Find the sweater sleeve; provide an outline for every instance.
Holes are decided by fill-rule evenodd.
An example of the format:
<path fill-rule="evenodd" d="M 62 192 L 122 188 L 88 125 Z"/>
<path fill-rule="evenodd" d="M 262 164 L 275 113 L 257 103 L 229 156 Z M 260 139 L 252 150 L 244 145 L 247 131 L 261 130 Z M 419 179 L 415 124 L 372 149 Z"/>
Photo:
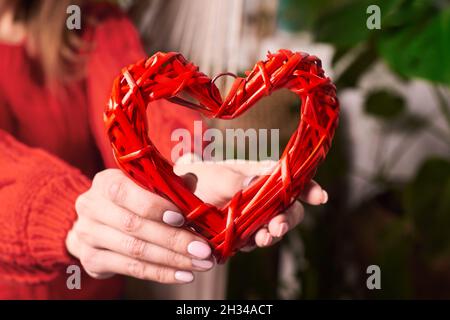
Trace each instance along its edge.
<path fill-rule="evenodd" d="M 76 213 L 74 207 L 75 200 L 78 195 L 88 189 L 90 182 L 77 170 L 55 157 L 42 150 L 30 148 L 19 142 L 3 130 L 0 130 L 0 274 L 2 279 L 26 283 L 38 283 L 52 280 L 60 272 L 61 268 L 74 261 L 65 249 L 65 237 L 76 218 Z"/>

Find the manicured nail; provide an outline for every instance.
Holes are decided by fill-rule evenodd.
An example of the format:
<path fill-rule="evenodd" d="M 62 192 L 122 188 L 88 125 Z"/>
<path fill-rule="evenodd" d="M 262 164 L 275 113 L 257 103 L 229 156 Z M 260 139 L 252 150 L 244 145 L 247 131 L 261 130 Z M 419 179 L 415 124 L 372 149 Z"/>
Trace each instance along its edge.
<path fill-rule="evenodd" d="M 204 260 L 192 259 L 192 265 L 201 269 L 207 270 L 212 268 L 214 265 L 214 263 L 212 261 L 208 260 Z"/>
<path fill-rule="evenodd" d="M 247 177 L 246 177 L 243 182 L 243 186 L 244 188 L 247 187 L 256 180 L 259 176 L 255 175 Z"/>
<path fill-rule="evenodd" d="M 266 234 L 266 235 L 263 242 L 263 246 L 269 246 L 272 240 L 272 236 L 270 234 Z"/>
<path fill-rule="evenodd" d="M 328 202 L 328 193 L 324 190 L 322 190 L 323 195 L 322 198 L 322 204 L 324 204 Z"/>
<path fill-rule="evenodd" d="M 205 259 L 209 257 L 211 254 L 211 248 L 206 244 L 202 242 L 198 241 L 193 241 L 187 246 L 187 251 L 194 256 L 201 259 Z"/>
<path fill-rule="evenodd" d="M 277 235 L 275 236 L 280 237 L 281 237 L 286 234 L 289 228 L 288 224 L 284 222 L 282 223 L 281 223 L 278 229 Z"/>
<path fill-rule="evenodd" d="M 193 281 L 194 277 L 194 276 L 192 272 L 182 271 L 176 271 L 175 274 L 175 279 L 179 281 L 187 283 Z"/>
<path fill-rule="evenodd" d="M 182 214 L 172 211 L 168 210 L 163 213 L 163 217 L 162 220 L 167 224 L 172 226 L 179 227 L 183 225 L 184 223 L 184 218 Z"/>

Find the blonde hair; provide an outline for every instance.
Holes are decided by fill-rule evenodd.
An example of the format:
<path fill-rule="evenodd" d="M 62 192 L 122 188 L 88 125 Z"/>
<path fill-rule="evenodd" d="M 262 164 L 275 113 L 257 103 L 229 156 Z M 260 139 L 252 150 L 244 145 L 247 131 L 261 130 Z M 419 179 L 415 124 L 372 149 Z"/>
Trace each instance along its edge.
<path fill-rule="evenodd" d="M 66 20 L 68 16 L 66 11 L 68 6 L 75 4 L 81 6 L 84 1 L 80 0 L 14 0 L 14 10 L 15 20 L 24 24 L 26 29 L 26 45 L 30 55 L 37 59 L 42 70 L 45 80 L 50 81 L 58 81 L 72 79 L 80 75 L 84 69 L 82 65 L 82 59 L 80 58 L 79 51 L 84 45 L 78 30 L 69 30 L 66 26 Z"/>

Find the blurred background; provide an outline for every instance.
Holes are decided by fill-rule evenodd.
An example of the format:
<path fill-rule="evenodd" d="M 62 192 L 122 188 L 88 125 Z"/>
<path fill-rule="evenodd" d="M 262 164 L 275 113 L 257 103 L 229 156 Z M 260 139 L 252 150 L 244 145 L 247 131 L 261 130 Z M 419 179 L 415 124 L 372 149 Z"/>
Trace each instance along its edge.
<path fill-rule="evenodd" d="M 321 208 L 307 207 L 306 217 L 301 226 L 275 247 L 238 255 L 230 261 L 227 296 L 234 299 L 265 298 L 295 299 L 342 298 L 450 298 L 450 2 L 445 0 L 332 0 L 147 0 L 135 1 L 119 1 L 137 25 L 149 55 L 162 49 L 180 51 L 211 77 L 225 71 L 241 74 L 269 52 L 284 48 L 316 54 L 323 62 L 324 69 L 336 84 L 341 104 L 341 118 L 334 142 L 326 161 L 319 169 L 316 179 L 329 193 L 329 203 Z M 299 101 L 291 92 L 281 91 L 262 101 L 259 106 L 237 120 L 216 122 L 208 121 L 210 126 L 221 128 L 279 128 L 282 147 L 298 123 Z M 378 265 L 381 270 L 381 290 L 367 290 L 368 265 Z M 378 5 L 380 10 L 380 29 L 368 29 L 367 22 L 374 12 L 367 12 L 369 5 Z M 234 79 L 222 77 L 220 87 L 224 94 Z"/>

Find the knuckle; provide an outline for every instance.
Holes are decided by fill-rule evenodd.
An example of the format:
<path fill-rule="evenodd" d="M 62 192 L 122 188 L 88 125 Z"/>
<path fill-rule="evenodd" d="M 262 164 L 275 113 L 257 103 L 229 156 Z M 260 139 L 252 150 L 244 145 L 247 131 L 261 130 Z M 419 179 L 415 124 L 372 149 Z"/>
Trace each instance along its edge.
<path fill-rule="evenodd" d="M 94 237 L 95 232 L 93 229 L 93 227 L 88 224 L 85 220 L 86 219 L 81 219 L 77 220 L 74 226 L 73 230 L 81 241 L 88 244 L 93 244 L 95 241 L 95 235 Z"/>
<path fill-rule="evenodd" d="M 159 210 L 153 201 L 148 201 L 143 205 L 142 212 L 142 216 L 145 218 L 151 218 L 154 214 L 156 210 Z"/>
<path fill-rule="evenodd" d="M 107 187 L 106 193 L 111 201 L 117 204 L 124 204 L 127 197 L 127 193 L 125 181 L 124 179 L 114 179 Z"/>
<path fill-rule="evenodd" d="M 146 248 L 146 243 L 143 241 L 139 239 L 132 237 L 127 237 L 125 241 L 126 252 L 131 256 L 139 259 L 144 257 L 145 256 Z"/>
<path fill-rule="evenodd" d="M 145 264 L 139 261 L 132 261 L 128 263 L 127 268 L 130 276 L 135 277 L 133 278 L 144 279 L 145 277 L 146 269 Z"/>
<path fill-rule="evenodd" d="M 108 169 L 101 171 L 96 174 L 93 179 L 92 188 L 99 191 L 113 200 L 121 195 L 120 192 L 119 194 L 121 185 L 124 180 L 124 176 L 119 169 Z"/>
<path fill-rule="evenodd" d="M 168 235 L 166 239 L 167 243 L 167 247 L 170 249 L 174 249 L 178 247 L 181 244 L 179 243 L 183 243 L 183 231 L 182 229 L 172 228 Z"/>
<path fill-rule="evenodd" d="M 106 180 L 108 180 L 112 177 L 119 176 L 121 172 L 119 169 L 105 169 L 95 174 L 93 181 L 95 183 L 102 182 Z"/>
<path fill-rule="evenodd" d="M 188 260 L 183 256 L 174 252 L 170 251 L 169 251 L 167 255 L 167 264 L 173 265 L 179 267 L 177 268 L 183 269 L 189 266 L 186 260 Z"/>
<path fill-rule="evenodd" d="M 95 186 L 101 184 L 105 179 L 108 174 L 108 170 L 104 170 L 95 174 L 94 178 L 93 179 L 93 186 Z"/>
<path fill-rule="evenodd" d="M 140 227 L 142 223 L 142 218 L 135 214 L 130 212 L 126 212 L 124 215 L 122 225 L 123 232 L 124 231 L 128 233 L 135 233 Z"/>
<path fill-rule="evenodd" d="M 78 196 L 75 202 L 75 209 L 78 215 L 82 215 L 87 213 L 89 210 L 90 204 L 90 200 L 86 192 Z"/>
<path fill-rule="evenodd" d="M 167 283 L 169 279 L 168 280 L 168 275 L 165 268 L 161 267 L 157 266 L 159 267 L 156 267 L 153 273 L 154 279 L 154 281 L 161 283 Z"/>
<path fill-rule="evenodd" d="M 99 267 L 98 251 L 90 247 L 85 247 L 82 251 L 80 257 L 80 261 L 84 269 L 88 272 L 92 274 L 98 273 L 100 272 Z"/>

